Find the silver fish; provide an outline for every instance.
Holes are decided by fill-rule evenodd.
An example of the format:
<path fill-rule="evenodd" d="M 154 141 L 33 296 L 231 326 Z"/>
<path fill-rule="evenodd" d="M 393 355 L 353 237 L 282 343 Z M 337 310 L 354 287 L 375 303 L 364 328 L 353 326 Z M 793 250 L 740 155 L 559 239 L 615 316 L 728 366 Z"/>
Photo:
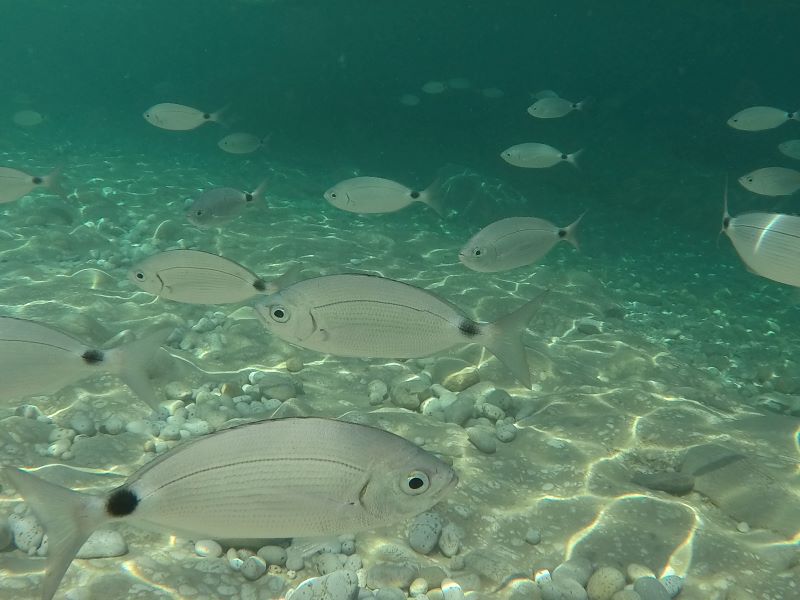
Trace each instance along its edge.
<path fill-rule="evenodd" d="M 157 127 L 168 130 L 177 131 L 183 131 L 195 129 L 209 122 L 219 122 L 224 109 L 212 113 L 208 113 L 188 106 L 172 103 L 161 103 L 153 106 L 143 113 L 145 120 Z"/>
<path fill-rule="evenodd" d="M 129 344 L 106 350 L 90 346 L 60 331 L 33 321 L 8 317 L 0 317 L 0 379 L 6 396 L 20 398 L 31 395 L 52 394 L 67 386 L 86 378 L 108 373 L 116 375 L 126 383 L 132 392 L 156 411 L 159 402 L 146 374 L 146 367 L 158 349 L 166 340 L 173 328 L 162 328 Z"/>
<path fill-rule="evenodd" d="M 793 139 L 780 143 L 778 147 L 780 152 L 789 157 L 795 159 L 800 160 L 800 139 Z"/>
<path fill-rule="evenodd" d="M 60 169 L 57 169 L 48 175 L 44 176 L 33 176 L 21 171 L 15 169 L 4 167 L 0 167 L 0 204 L 5 203 L 12 202 L 26 195 L 38 187 L 43 187 L 56 194 L 64 197 L 65 193 L 60 186 Z"/>
<path fill-rule="evenodd" d="M 264 280 L 243 266 L 229 259 L 211 253 L 195 250 L 179 249 L 162 252 L 151 256 L 133 267 L 128 273 L 129 280 L 147 293 L 178 302 L 193 304 L 220 304 L 244 302 L 260 294 L 272 294 L 283 288 L 299 269 L 299 263 L 294 263 L 284 275 L 269 282 Z"/>
<path fill-rule="evenodd" d="M 261 138 L 249 133 L 238 132 L 229 134 L 222 138 L 218 143 L 218 147 L 227 153 L 236 154 L 247 154 L 255 152 L 265 146 L 269 136 Z"/>
<path fill-rule="evenodd" d="M 264 181 L 252 192 L 245 192 L 231 188 L 217 188 L 204 191 L 189 207 L 186 212 L 187 220 L 199 228 L 209 228 L 221 226 L 233 220 L 249 205 L 255 204 L 258 200 L 262 199 L 268 183 Z"/>
<path fill-rule="evenodd" d="M 442 215 L 439 180 L 435 182 L 425 190 L 421 191 L 414 190 L 392 180 L 375 177 L 357 177 L 348 179 L 338 183 L 324 193 L 325 199 L 334 206 L 342 210 L 357 213 L 388 213 L 398 211 L 416 202 L 420 202 L 429 206 L 438 214 Z"/>
<path fill-rule="evenodd" d="M 758 194 L 770 196 L 776 196 L 791 195 L 800 189 L 800 172 L 795 170 L 782 167 L 767 167 L 753 171 L 742 176 L 738 180 L 741 185 L 750 191 Z"/>
<path fill-rule="evenodd" d="M 459 252 L 459 259 L 466 267 L 479 272 L 499 272 L 534 263 L 543 257 L 560 241 L 566 241 L 578 249 L 577 228 L 583 214 L 571 224 L 562 228 L 544 219 L 529 217 L 506 218 L 492 223 L 475 234 Z"/>
<path fill-rule="evenodd" d="M 401 359 L 427 356 L 458 345 L 477 343 L 487 348 L 527 387 L 531 388 L 531 376 L 521 336 L 541 303 L 540 297 L 492 323 L 479 323 L 468 318 L 459 309 L 428 291 L 392 279 L 367 275 L 341 274 L 303 280 L 257 302 L 255 308 L 263 324 L 269 331 L 287 342 L 306 348 L 338 356 Z"/>
<path fill-rule="evenodd" d="M 727 124 L 732 128 L 745 131 L 761 131 L 775 128 L 790 120 L 800 120 L 800 111 L 790 112 L 777 108 L 765 106 L 753 106 L 740 111 L 728 119 Z"/>
<path fill-rule="evenodd" d="M 777 282 L 800 288 L 800 217 L 776 213 L 751 212 L 732 217 L 728 210 L 728 192 L 726 183 L 722 227 L 722 231 L 729 237 L 737 253 L 748 269 L 755 274 Z"/>
<path fill-rule="evenodd" d="M 511 165 L 524 168 L 548 168 L 564 162 L 577 166 L 577 160 L 584 150 L 579 150 L 571 154 L 567 154 L 556 148 L 542 143 L 531 142 L 514 145 L 508 148 L 501 153 L 501 157 Z"/>
<path fill-rule="evenodd" d="M 527 112 L 532 116 L 538 118 L 559 118 L 565 116 L 574 111 L 584 110 L 588 102 L 587 98 L 579 102 L 575 102 L 556 96 L 546 95 L 537 99 L 533 104 L 528 107 Z"/>
<path fill-rule="evenodd" d="M 41 599 L 51 600 L 78 550 L 93 531 L 110 522 L 120 520 L 189 537 L 250 539 L 328 536 L 382 527 L 424 512 L 441 500 L 459 481 L 451 466 L 405 439 L 383 430 L 347 422 L 315 418 L 291 418 L 247 424 L 214 433 L 178 446 L 143 466 L 119 487 L 101 496 L 74 491 L 13 467 L 3 467 L 2 472 L 32 508 L 48 535 L 48 558 Z"/>

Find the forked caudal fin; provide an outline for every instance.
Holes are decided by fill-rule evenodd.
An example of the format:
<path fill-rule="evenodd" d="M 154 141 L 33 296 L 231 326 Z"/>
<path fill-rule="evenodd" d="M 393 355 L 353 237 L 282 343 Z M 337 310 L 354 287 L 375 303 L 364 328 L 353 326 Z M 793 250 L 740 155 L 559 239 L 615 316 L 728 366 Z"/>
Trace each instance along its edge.
<path fill-rule="evenodd" d="M 158 410 L 159 401 L 147 374 L 147 367 L 154 359 L 157 353 L 174 329 L 172 326 L 160 328 L 124 346 L 110 350 L 107 354 L 111 370 L 126 383 L 133 393 L 154 410 Z"/>
<path fill-rule="evenodd" d="M 522 339 L 528 323 L 537 311 L 542 307 L 543 300 L 550 290 L 546 291 L 513 312 L 485 326 L 481 334 L 480 342 L 485 347 L 501 362 L 510 370 L 516 379 L 529 389 L 532 387 L 532 379 L 524 345 Z"/>
<path fill-rule="evenodd" d="M 566 227 L 562 228 L 559 232 L 559 237 L 572 245 L 577 249 L 580 250 L 580 245 L 577 236 L 577 229 L 579 224 L 586 213 L 584 212 L 572 223 Z"/>
<path fill-rule="evenodd" d="M 48 545 L 47 567 L 42 586 L 41 600 L 51 600 L 68 568 L 78 551 L 94 530 L 111 519 L 106 513 L 104 498 L 74 491 L 47 481 L 25 471 L 11 467 L 3 467 L 1 471 L 23 497 L 43 527 L 47 535 Z"/>
<path fill-rule="evenodd" d="M 439 175 L 430 186 L 420 193 L 420 200 L 435 211 L 440 217 L 444 217 L 443 197 L 444 195 L 444 179 Z"/>

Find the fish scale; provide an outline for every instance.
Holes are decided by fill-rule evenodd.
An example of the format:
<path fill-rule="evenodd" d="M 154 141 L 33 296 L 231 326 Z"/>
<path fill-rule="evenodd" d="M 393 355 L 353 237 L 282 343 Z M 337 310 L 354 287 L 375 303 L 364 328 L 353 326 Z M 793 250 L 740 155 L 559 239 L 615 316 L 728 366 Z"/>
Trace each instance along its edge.
<path fill-rule="evenodd" d="M 124 520 L 191 537 L 258 539 L 335 535 L 384 526 L 428 510 L 456 485 L 458 478 L 449 465 L 398 435 L 364 425 L 319 418 L 291 418 L 250 423 L 225 429 L 178 446 L 139 469 L 122 486 L 105 495 L 84 494 L 56 485 L 22 470 L 6 467 L 2 470 L 41 521 L 48 536 L 48 565 L 43 584 L 42 599 L 50 600 L 79 548 L 93 531 L 112 520 Z"/>

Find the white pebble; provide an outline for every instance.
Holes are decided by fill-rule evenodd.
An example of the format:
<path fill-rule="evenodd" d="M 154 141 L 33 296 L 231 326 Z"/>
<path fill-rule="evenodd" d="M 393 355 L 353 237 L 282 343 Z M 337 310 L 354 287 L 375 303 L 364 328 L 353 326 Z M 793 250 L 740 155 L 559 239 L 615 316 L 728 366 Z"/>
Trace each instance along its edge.
<path fill-rule="evenodd" d="M 591 575 L 586 588 L 588 594 L 589 600 L 610 600 L 615 593 L 622 590 L 626 583 L 624 574 L 615 568 L 606 566 L 600 568 Z"/>
<path fill-rule="evenodd" d="M 237 552 L 235 548 L 229 548 L 226 554 L 226 558 L 232 570 L 236 571 L 240 571 L 244 561 L 239 557 Z"/>
<path fill-rule="evenodd" d="M 412 596 L 416 596 L 421 594 L 425 594 L 429 589 L 428 582 L 423 578 L 417 578 L 410 583 L 409 590 L 409 594 Z"/>
<path fill-rule="evenodd" d="M 34 516 L 30 515 L 22 517 L 15 513 L 9 516 L 9 522 L 16 547 L 24 552 L 31 554 L 37 549 L 42 542 L 44 531 Z"/>
<path fill-rule="evenodd" d="M 452 523 L 448 523 L 442 530 L 438 542 L 439 549 L 444 556 L 448 557 L 452 557 L 457 554 L 461 546 L 461 533 L 458 527 Z"/>
<path fill-rule="evenodd" d="M 737 525 L 737 530 L 741 533 L 747 533 L 750 531 L 750 527 L 748 523 L 746 522 L 739 522 Z"/>
<path fill-rule="evenodd" d="M 195 543 L 195 553 L 199 556 L 216 558 L 222 555 L 222 548 L 220 544 L 213 540 L 200 540 Z"/>
<path fill-rule="evenodd" d="M 121 556 L 127 554 L 128 548 L 123 536 L 117 530 L 96 530 L 83 545 L 78 552 L 76 556 L 83 559 L 98 558 L 107 558 Z"/>
<path fill-rule="evenodd" d="M 534 528 L 529 528 L 525 535 L 525 541 L 532 545 L 536 545 L 540 543 L 542 538 L 541 537 L 541 530 Z"/>

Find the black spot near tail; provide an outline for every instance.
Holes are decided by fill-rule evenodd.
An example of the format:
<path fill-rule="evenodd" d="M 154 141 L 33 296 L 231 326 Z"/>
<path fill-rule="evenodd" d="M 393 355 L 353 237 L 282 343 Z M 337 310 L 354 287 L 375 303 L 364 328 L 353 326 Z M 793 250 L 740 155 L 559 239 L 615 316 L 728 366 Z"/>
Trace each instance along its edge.
<path fill-rule="evenodd" d="M 245 193 L 245 201 L 248 203 L 253 201 L 254 199 L 254 197 L 252 193 Z"/>
<path fill-rule="evenodd" d="M 462 319 L 458 326 L 459 330 L 466 336 L 472 338 L 480 333 L 480 328 L 478 324 L 468 319 Z"/>
<path fill-rule="evenodd" d="M 567 233 L 567 230 L 565 229 L 560 229 L 558 232 L 558 236 L 559 238 L 563 238 L 566 237 Z"/>
<path fill-rule="evenodd" d="M 253 282 L 253 286 L 257 291 L 262 292 L 266 290 L 266 282 L 260 279 L 258 279 Z"/>
<path fill-rule="evenodd" d="M 413 191 L 411 191 L 410 196 L 412 199 L 416 199 L 420 197 L 420 192 L 419 192 L 415 190 Z"/>
<path fill-rule="evenodd" d="M 85 351 L 82 355 L 83 360 L 88 364 L 97 364 L 103 362 L 104 358 L 104 353 L 100 350 L 94 349 L 90 349 Z"/>
<path fill-rule="evenodd" d="M 113 517 L 121 517 L 129 515 L 134 512 L 140 500 L 133 491 L 125 488 L 119 488 L 112 493 L 109 497 L 106 504 L 106 510 L 109 515 Z"/>
<path fill-rule="evenodd" d="M 44 182 L 43 178 L 38 176 L 36 176 L 32 178 L 32 183 L 39 185 L 43 184 Z"/>

